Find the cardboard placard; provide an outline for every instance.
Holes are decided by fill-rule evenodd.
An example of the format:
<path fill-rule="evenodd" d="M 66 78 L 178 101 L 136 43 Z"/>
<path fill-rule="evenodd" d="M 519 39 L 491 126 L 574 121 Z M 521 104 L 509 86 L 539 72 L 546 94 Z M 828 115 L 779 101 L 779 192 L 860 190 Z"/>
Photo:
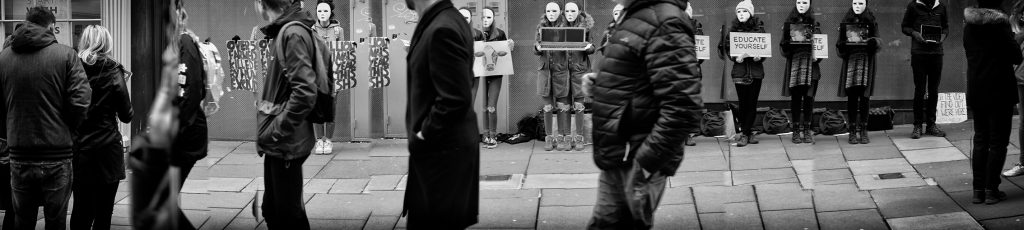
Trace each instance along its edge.
<path fill-rule="evenodd" d="M 813 34 L 813 54 L 815 58 L 819 58 L 824 59 L 829 57 L 828 42 L 828 35 L 824 34 Z"/>
<path fill-rule="evenodd" d="M 509 41 L 504 41 L 482 42 L 479 41 L 474 43 L 474 61 L 473 68 L 474 76 L 479 77 L 483 76 L 506 75 L 511 75 L 514 73 L 511 53 L 511 49 Z"/>
<path fill-rule="evenodd" d="M 752 57 L 760 57 L 764 58 L 771 57 L 772 55 L 771 34 L 767 33 L 752 33 L 730 32 L 729 36 L 730 46 L 730 56 L 736 57 L 745 54 Z"/>
<path fill-rule="evenodd" d="M 710 59 L 710 51 L 709 47 L 710 41 L 710 36 L 702 35 L 695 35 L 694 43 L 695 47 L 694 47 L 697 58 L 701 60 L 706 60 Z"/>
<path fill-rule="evenodd" d="M 938 93 L 938 100 L 935 117 L 936 117 L 936 123 L 942 124 L 957 123 L 963 122 L 967 120 L 967 112 L 966 97 L 965 93 L 954 92 L 952 93 Z"/>

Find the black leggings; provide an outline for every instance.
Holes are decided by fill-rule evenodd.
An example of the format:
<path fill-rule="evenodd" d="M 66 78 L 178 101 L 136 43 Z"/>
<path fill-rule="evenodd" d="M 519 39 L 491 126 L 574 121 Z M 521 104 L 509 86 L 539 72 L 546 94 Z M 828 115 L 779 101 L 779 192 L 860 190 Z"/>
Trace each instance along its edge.
<path fill-rule="evenodd" d="M 70 229 L 75 230 L 82 229 L 89 230 L 110 229 L 112 213 L 116 195 L 119 184 L 117 182 L 101 184 L 92 184 L 88 183 L 75 181 L 73 188 L 73 194 L 75 202 L 72 211 L 70 223 Z"/>
<path fill-rule="evenodd" d="M 791 96 L 791 109 L 792 119 L 794 124 L 803 124 L 811 122 L 813 114 L 813 109 L 814 97 L 809 95 L 810 86 L 798 86 L 790 88 Z"/>
<path fill-rule="evenodd" d="M 753 79 L 752 83 L 748 85 L 736 84 L 737 95 L 739 102 L 739 107 L 738 111 L 734 111 L 735 115 L 739 118 L 740 122 L 739 127 L 740 125 L 741 130 L 744 135 L 752 135 L 752 128 L 754 124 L 756 116 L 756 111 L 758 99 L 762 83 L 762 79 Z"/>
<path fill-rule="evenodd" d="M 847 103 L 848 117 L 848 121 L 853 124 L 862 124 L 867 123 L 869 108 L 868 109 L 869 101 L 869 96 L 865 96 L 866 92 L 866 88 L 863 86 L 855 86 L 850 88 L 846 89 L 848 99 Z"/>

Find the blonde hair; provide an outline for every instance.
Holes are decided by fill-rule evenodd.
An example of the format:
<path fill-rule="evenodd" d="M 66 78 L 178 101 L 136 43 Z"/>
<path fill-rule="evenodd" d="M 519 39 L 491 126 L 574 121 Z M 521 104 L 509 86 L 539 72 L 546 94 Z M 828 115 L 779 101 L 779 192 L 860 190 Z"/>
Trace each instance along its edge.
<path fill-rule="evenodd" d="M 112 39 L 110 33 L 105 27 L 97 25 L 89 25 L 83 32 L 79 42 L 79 52 L 78 56 L 86 63 L 90 64 L 94 64 L 98 57 L 105 56 L 111 52 L 112 48 Z"/>

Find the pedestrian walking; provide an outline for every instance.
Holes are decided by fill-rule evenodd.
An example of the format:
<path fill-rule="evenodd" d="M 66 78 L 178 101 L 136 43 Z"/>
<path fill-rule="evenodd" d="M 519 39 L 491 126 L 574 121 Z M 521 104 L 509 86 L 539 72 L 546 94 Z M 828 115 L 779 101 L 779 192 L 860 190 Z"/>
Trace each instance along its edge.
<path fill-rule="evenodd" d="M 844 18 L 839 28 L 840 33 L 836 45 L 839 55 L 843 60 L 843 66 L 840 73 L 840 85 L 839 96 L 847 96 L 847 107 L 848 113 L 847 118 L 852 127 L 848 139 L 848 144 L 869 144 L 870 140 L 867 131 L 867 127 L 870 97 L 873 93 L 876 73 L 876 55 L 879 50 L 878 25 L 872 11 L 867 7 L 867 0 L 852 0 L 850 9 Z"/>
<path fill-rule="evenodd" d="M 813 11 L 811 7 L 812 0 L 796 0 L 795 8 L 791 11 L 784 24 L 783 35 L 780 45 L 783 56 L 787 58 L 784 84 L 787 87 L 783 90 L 784 96 L 791 96 L 791 106 L 792 122 L 797 125 L 797 130 L 792 133 L 792 140 L 794 144 L 804 143 L 813 144 L 814 140 L 811 129 L 812 123 L 814 98 L 820 76 L 820 68 L 819 63 L 822 59 L 814 57 L 812 35 L 822 33 L 815 20 Z"/>
<path fill-rule="evenodd" d="M 973 195 L 972 203 L 994 204 L 1006 199 L 1006 194 L 998 190 L 1001 180 L 1000 173 L 1005 162 L 1011 129 L 1014 105 L 1018 103 L 1018 95 L 1013 66 L 1021 63 L 1024 59 L 1012 34 L 1008 16 L 1001 10 L 1002 0 L 979 0 L 976 7 L 969 7 L 964 10 L 965 23 L 964 30 L 964 47 L 967 60 L 967 104 L 971 108 L 975 120 L 972 153 Z"/>
<path fill-rule="evenodd" d="M 752 131 L 756 116 L 756 109 L 763 79 L 765 75 L 763 63 L 766 58 L 756 57 L 752 57 L 747 54 L 728 58 L 734 62 L 731 73 L 732 79 L 735 85 L 739 108 L 738 110 L 734 110 L 738 119 L 742 134 L 737 143 L 737 147 L 744 147 L 749 144 L 756 144 L 760 143 Z M 736 20 L 733 20 L 728 32 L 765 33 L 764 24 L 758 17 L 754 16 L 755 8 L 750 0 L 745 0 L 737 4 L 736 9 Z M 730 42 L 727 37 L 723 37 L 723 42 L 719 45 L 722 47 L 725 54 L 730 54 Z"/>
<path fill-rule="evenodd" d="M 76 52 L 69 46 L 58 44 L 52 29 L 56 20 L 52 12 L 46 7 L 33 7 L 28 9 L 25 24 L 11 37 L 11 46 L 0 52 L 0 93 L 3 97 L 0 116 L 9 124 L 17 124 L 6 129 L 10 154 L 10 170 L 14 212 L 6 215 L 18 215 L 14 225 L 18 229 L 35 229 L 38 207 L 43 205 L 46 229 L 65 229 L 68 202 L 72 192 L 73 175 L 72 161 L 74 142 L 73 130 L 77 129 L 85 117 L 90 104 L 91 92 L 87 77 Z"/>
<path fill-rule="evenodd" d="M 479 211 L 480 142 L 476 116 L 472 104 L 471 82 L 474 78 L 472 69 L 474 49 L 471 26 L 462 18 L 450 0 L 406 0 L 406 4 L 420 16 L 418 24 L 415 29 L 407 57 L 408 99 L 406 114 L 409 138 L 409 173 L 402 214 L 407 217 L 409 229 L 463 229 L 477 223 Z"/>
<path fill-rule="evenodd" d="M 119 182 L 126 178 L 121 132 L 118 128 L 118 122 L 130 123 L 134 115 L 125 76 L 127 72 L 122 65 L 109 56 L 113 47 L 111 35 L 106 28 L 98 25 L 90 25 L 83 30 L 79 43 L 79 56 L 92 89 L 92 99 L 85 122 L 78 128 L 75 149 L 73 194 L 75 201 L 70 222 L 71 229 L 110 229 L 111 217 Z"/>
<path fill-rule="evenodd" d="M 472 88 L 472 96 L 475 100 L 480 81 L 484 81 L 484 126 L 485 131 L 483 141 L 485 148 L 492 149 L 498 147 L 497 134 L 497 127 L 498 115 L 497 111 L 503 75 L 488 76 L 474 78 Z M 508 41 L 510 52 L 514 47 L 514 43 L 506 37 L 506 33 L 494 24 L 494 9 L 486 6 L 482 11 L 482 24 L 484 29 L 481 33 L 484 42 L 501 41 Z"/>
<path fill-rule="evenodd" d="M 949 27 L 946 7 L 937 0 L 914 0 L 908 4 L 901 24 L 903 33 L 912 38 L 911 57 L 911 65 L 913 72 L 915 88 L 914 93 L 914 128 L 911 135 L 912 139 L 918 139 L 924 134 L 940 137 L 944 137 L 945 133 L 935 124 L 939 84 L 940 84 L 943 62 L 943 42 L 949 33 Z M 922 128 L 922 124 L 927 124 L 927 129 Z"/>
<path fill-rule="evenodd" d="M 302 200 L 303 181 L 302 166 L 309 156 L 315 144 L 316 138 L 313 131 L 313 124 L 306 118 L 312 113 L 317 97 L 317 74 L 312 63 L 314 56 L 318 54 L 315 48 L 315 35 L 310 28 L 316 23 L 316 19 L 306 11 L 301 10 L 301 1 L 285 0 L 257 0 L 257 10 L 269 24 L 260 29 L 266 36 L 277 40 L 270 52 L 284 54 L 271 63 L 261 91 L 257 93 L 259 109 L 257 116 L 258 123 L 257 150 L 260 155 L 265 157 L 264 166 L 265 174 L 264 181 L 266 189 L 263 199 L 262 211 L 269 229 L 310 229 L 309 223 Z"/>
<path fill-rule="evenodd" d="M 612 29 L 610 43 L 605 48 L 606 57 L 599 64 L 597 73 L 586 75 L 584 81 L 586 92 L 593 97 L 594 153 L 595 164 L 600 168 L 597 199 L 588 229 L 650 229 L 654 224 L 654 213 L 663 196 L 668 177 L 674 176 L 683 159 L 685 141 L 689 134 L 699 129 L 699 111 L 703 109 L 700 75 L 693 40 L 695 29 L 686 15 L 687 0 L 616 0 L 625 6 L 623 19 Z"/>
<path fill-rule="evenodd" d="M 199 47 L 199 38 L 192 31 L 187 28 L 189 16 L 184 6 L 184 0 L 180 0 L 176 6 L 177 20 L 180 37 L 179 44 L 179 60 L 178 79 L 179 91 L 173 101 L 178 112 L 179 124 L 178 132 L 171 147 L 171 166 L 177 166 L 180 170 L 178 193 L 180 191 L 197 161 L 206 157 L 208 153 L 208 139 L 207 118 L 203 108 L 204 100 L 206 96 L 206 79 L 207 75 L 205 71 L 203 57 Z M 195 229 L 183 211 L 179 208 L 178 220 L 180 229 Z"/>
<path fill-rule="evenodd" d="M 1013 6 L 1010 18 L 1010 23 L 1013 30 L 1016 42 L 1020 48 L 1020 52 L 1024 53 L 1024 1 L 1017 1 Z M 1017 80 L 1018 102 L 1024 102 L 1024 63 L 1018 63 L 1015 70 L 1015 75 Z M 1010 169 L 1004 172 L 1003 175 L 1007 177 L 1012 177 L 1024 175 L 1024 155 L 1022 155 L 1017 163 Z M 1024 106 L 1018 105 L 1019 110 L 1018 115 L 1024 115 Z M 1019 141 L 1024 140 L 1024 136 L 1018 135 Z M 1020 128 L 1024 128 L 1024 123 L 1020 123 Z M 1018 129 L 1019 135 L 1020 133 L 1022 129 Z"/>
<path fill-rule="evenodd" d="M 343 34 L 343 29 L 338 21 L 334 19 L 334 13 L 335 7 L 333 1 L 329 0 L 318 0 L 316 7 L 316 12 L 317 22 L 312 27 L 324 41 L 342 41 L 344 37 Z M 314 134 L 317 140 L 314 150 L 315 154 L 329 154 L 333 153 L 333 144 L 332 140 L 335 126 L 334 122 L 326 122 L 324 123 L 314 123 Z M 341 87 L 335 87 L 336 90 Z"/>

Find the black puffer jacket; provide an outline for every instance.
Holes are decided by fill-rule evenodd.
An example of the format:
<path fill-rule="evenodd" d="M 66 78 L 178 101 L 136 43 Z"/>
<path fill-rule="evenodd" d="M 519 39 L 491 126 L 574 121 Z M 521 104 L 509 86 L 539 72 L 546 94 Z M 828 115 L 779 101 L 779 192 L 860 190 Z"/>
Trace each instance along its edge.
<path fill-rule="evenodd" d="M 698 132 L 699 117 L 697 112 L 703 109 L 700 79 L 693 39 L 694 30 L 688 17 L 683 16 L 687 4 L 685 0 L 650 0 L 635 2 L 625 8 L 623 21 L 611 30 L 612 37 L 604 50 L 605 58 L 601 63 L 593 90 L 594 97 L 593 112 L 594 159 L 598 167 L 605 170 L 629 165 L 634 158 L 639 165 L 650 172 L 660 172 L 669 176 L 673 175 L 683 159 L 682 144 L 689 133 Z"/>

